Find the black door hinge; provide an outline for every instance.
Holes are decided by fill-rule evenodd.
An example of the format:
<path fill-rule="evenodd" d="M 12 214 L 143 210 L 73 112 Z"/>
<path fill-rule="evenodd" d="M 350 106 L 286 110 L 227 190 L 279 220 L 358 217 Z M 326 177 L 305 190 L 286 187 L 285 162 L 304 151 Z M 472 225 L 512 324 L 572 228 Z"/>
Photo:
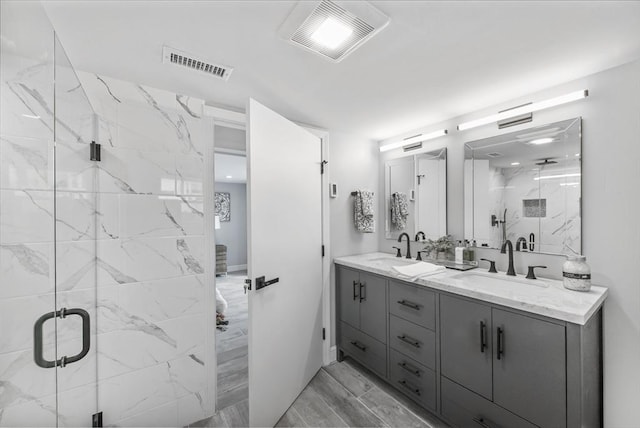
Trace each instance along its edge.
<path fill-rule="evenodd" d="M 323 244 L 321 249 L 322 257 L 326 256 L 325 255 L 325 247 Z"/>
<path fill-rule="evenodd" d="M 321 165 L 321 174 L 324 174 L 324 168 L 325 170 L 324 165 L 329 163 L 327 162 L 329 161 L 324 160 L 322 160 Z"/>
<path fill-rule="evenodd" d="M 103 414 L 102 412 L 98 412 L 98 413 L 92 415 L 92 428 L 99 428 L 103 427 Z"/>
<path fill-rule="evenodd" d="M 326 332 L 324 327 L 322 330 L 322 339 L 325 340 L 326 340 Z"/>
<path fill-rule="evenodd" d="M 90 144 L 90 160 L 93 161 L 101 161 L 101 145 L 97 143 L 93 140 Z"/>

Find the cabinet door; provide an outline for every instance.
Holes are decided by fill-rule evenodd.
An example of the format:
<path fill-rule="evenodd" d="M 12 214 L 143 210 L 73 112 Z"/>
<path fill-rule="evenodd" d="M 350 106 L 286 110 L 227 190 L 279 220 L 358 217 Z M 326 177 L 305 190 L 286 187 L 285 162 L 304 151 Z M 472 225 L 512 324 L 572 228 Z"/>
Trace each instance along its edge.
<path fill-rule="evenodd" d="M 493 309 L 494 358 L 493 362 L 494 376 L 494 402 L 503 407 L 542 427 L 564 427 L 566 423 L 566 405 L 565 326 L 497 309 Z M 501 337 L 498 341 L 498 327 L 502 330 Z"/>
<path fill-rule="evenodd" d="M 338 272 L 339 303 L 339 316 L 341 320 L 356 328 L 360 328 L 360 317 L 359 284 L 359 273 L 356 271 L 348 269 L 340 268 Z"/>
<path fill-rule="evenodd" d="M 441 294 L 440 299 L 441 338 L 441 374 L 490 400 L 492 399 L 491 308 L 481 304 Z"/>
<path fill-rule="evenodd" d="M 362 272 L 360 274 L 360 329 L 365 333 L 386 344 L 386 281 L 386 279 Z"/>

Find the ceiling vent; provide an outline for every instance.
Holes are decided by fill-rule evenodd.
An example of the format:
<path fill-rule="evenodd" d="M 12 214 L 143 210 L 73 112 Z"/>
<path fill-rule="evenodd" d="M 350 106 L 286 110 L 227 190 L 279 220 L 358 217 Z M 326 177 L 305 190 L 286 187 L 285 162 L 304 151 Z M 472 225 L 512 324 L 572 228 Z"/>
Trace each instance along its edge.
<path fill-rule="evenodd" d="M 497 152 L 493 152 L 492 153 L 488 153 L 485 155 L 492 158 L 496 158 L 501 157 L 504 155 L 501 153 Z"/>
<path fill-rule="evenodd" d="M 164 46 L 163 49 L 163 63 L 170 64 L 190 69 L 195 71 L 199 71 L 226 81 L 228 80 L 233 70 L 233 68 L 224 65 L 216 64 L 193 55 L 170 47 Z"/>
<path fill-rule="evenodd" d="M 366 1 L 355 2 L 351 1 L 334 1 L 325 0 L 318 2 L 300 1 L 278 31 L 280 37 L 296 45 L 319 55 L 334 62 L 339 62 L 389 24 L 389 18 Z M 329 41 L 323 41 L 321 34 L 325 28 L 329 37 Z"/>

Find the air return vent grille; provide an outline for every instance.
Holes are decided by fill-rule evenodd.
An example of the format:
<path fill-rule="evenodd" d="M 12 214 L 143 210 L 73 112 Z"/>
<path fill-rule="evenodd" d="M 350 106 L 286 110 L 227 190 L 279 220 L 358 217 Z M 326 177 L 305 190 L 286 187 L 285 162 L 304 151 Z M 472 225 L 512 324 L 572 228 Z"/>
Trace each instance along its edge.
<path fill-rule="evenodd" d="M 221 79 L 227 81 L 231 74 L 234 68 L 214 63 L 198 58 L 193 55 L 165 46 L 163 49 L 163 62 L 190 69 L 195 71 L 199 71 Z"/>

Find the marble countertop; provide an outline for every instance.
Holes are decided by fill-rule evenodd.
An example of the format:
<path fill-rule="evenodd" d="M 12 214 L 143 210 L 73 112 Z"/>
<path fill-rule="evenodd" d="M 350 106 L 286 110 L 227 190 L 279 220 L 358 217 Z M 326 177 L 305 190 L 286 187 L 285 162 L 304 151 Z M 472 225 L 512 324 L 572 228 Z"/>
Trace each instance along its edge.
<path fill-rule="evenodd" d="M 564 289 L 562 281 L 543 278 L 528 281 L 522 274 L 511 278 L 502 273 L 487 273 L 485 269 L 480 268 L 464 272 L 448 269 L 442 272 L 410 280 L 394 271 L 392 266 L 405 266 L 412 263 L 421 263 L 408 259 L 395 257 L 387 253 L 378 252 L 335 258 L 333 262 L 337 264 L 385 276 L 394 279 L 402 280 L 459 295 L 577 324 L 584 325 L 603 303 L 608 293 L 608 288 L 592 285 L 590 292 L 581 292 Z"/>

